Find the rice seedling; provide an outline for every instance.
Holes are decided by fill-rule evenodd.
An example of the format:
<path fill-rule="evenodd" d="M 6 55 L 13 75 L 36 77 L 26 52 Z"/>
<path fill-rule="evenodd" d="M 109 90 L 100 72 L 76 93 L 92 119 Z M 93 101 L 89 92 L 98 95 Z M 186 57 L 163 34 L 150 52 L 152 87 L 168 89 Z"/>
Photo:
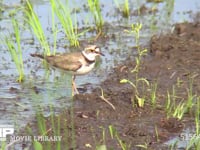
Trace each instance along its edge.
<path fill-rule="evenodd" d="M 112 125 L 109 125 L 108 129 L 109 127 L 109 132 L 112 139 L 114 139 L 114 135 L 116 134 L 116 130 Z"/>
<path fill-rule="evenodd" d="M 73 23 L 72 17 L 71 15 L 69 5 L 67 0 L 66 3 L 66 4 L 61 3 L 61 1 L 60 0 L 54 1 L 56 0 L 50 0 L 51 5 L 52 9 L 58 18 L 63 28 L 68 40 L 69 40 L 71 46 L 73 46 L 78 47 L 79 45 L 78 37 L 84 34 L 84 33 L 89 30 L 86 30 L 80 33 L 78 33 L 78 30 L 76 18 L 75 16 L 75 23 Z"/>
<path fill-rule="evenodd" d="M 71 134 L 72 132 L 71 137 L 71 141 L 72 139 L 71 146 L 74 150 L 76 147 L 75 132 L 74 116 L 74 106 L 73 108 L 74 104 L 74 101 L 72 96 L 71 101 L 71 106 L 72 106 L 70 110 L 70 115 L 72 116 L 70 116 L 72 121 L 70 122 L 71 124 L 70 123 L 71 129 Z"/>
<path fill-rule="evenodd" d="M 41 143 L 37 141 L 33 141 L 33 144 L 34 150 L 43 150 L 43 147 Z"/>
<path fill-rule="evenodd" d="M 180 120 L 181 120 L 186 112 L 187 108 L 186 102 L 182 100 L 182 101 L 177 104 L 176 103 L 177 98 L 179 98 L 176 94 L 176 90 L 174 85 L 172 88 L 172 94 L 169 93 L 169 91 L 167 91 L 167 98 L 165 108 L 167 116 L 167 118 L 171 116 L 172 116 L 179 119 Z"/>
<path fill-rule="evenodd" d="M 7 35 L 4 40 L 7 48 L 9 51 L 13 61 L 14 61 L 16 67 L 19 74 L 19 76 L 17 80 L 18 82 L 22 82 L 24 79 L 24 67 L 22 55 L 21 43 L 20 38 L 20 34 L 18 22 L 14 19 L 12 19 L 12 23 L 14 31 L 14 33 L 16 41 L 17 46 L 16 47 L 15 42 L 12 38 L 10 34 L 9 38 Z"/>
<path fill-rule="evenodd" d="M 151 103 L 154 109 L 156 107 L 156 103 L 157 97 L 156 98 L 157 87 L 157 83 L 153 83 L 152 85 L 151 83 L 151 89 L 150 87 L 151 93 L 150 95 L 151 99 Z"/>
<path fill-rule="evenodd" d="M 160 141 L 158 131 L 157 126 L 155 126 L 156 141 L 159 142 Z"/>
<path fill-rule="evenodd" d="M 7 147 L 6 141 L 0 141 L 0 150 L 8 150 L 6 149 Z"/>
<path fill-rule="evenodd" d="M 174 117 L 178 118 L 179 120 L 183 118 L 184 114 L 190 112 L 194 106 L 194 100 L 198 100 L 197 95 L 196 96 L 193 92 L 193 80 L 192 78 L 189 82 L 189 88 L 187 90 L 187 99 L 186 99 L 182 97 L 178 97 L 176 94 L 176 87 L 174 84 L 172 88 L 172 92 L 171 95 L 169 91 L 167 91 L 167 96 L 165 108 L 166 112 L 168 117 L 172 115 Z M 182 99 L 179 103 L 177 100 L 177 98 Z M 176 84 L 178 87 L 180 86 Z"/>
<path fill-rule="evenodd" d="M 194 100 L 196 97 L 196 96 L 193 92 L 193 83 L 194 79 L 192 77 L 190 78 L 189 79 L 189 89 L 187 89 L 187 95 L 188 95 L 186 104 L 187 110 L 187 112 L 189 112 L 193 106 L 194 104 L 193 105 Z"/>
<path fill-rule="evenodd" d="M 42 26 L 39 19 L 37 15 L 34 11 L 30 2 L 28 1 L 30 0 L 26 0 L 27 4 L 27 8 L 25 10 L 25 14 L 26 16 L 25 21 L 31 26 L 32 30 L 36 37 L 39 41 L 41 45 L 44 50 L 44 55 L 50 55 L 51 53 L 49 45 L 44 32 L 42 28 Z"/>
<path fill-rule="evenodd" d="M 175 101 L 177 97 L 176 94 L 175 86 L 173 86 L 172 89 L 172 93 L 171 95 L 169 91 L 167 91 L 167 96 L 166 100 L 165 109 L 167 116 L 167 118 L 169 118 L 171 114 L 172 114 L 174 109 L 176 106 Z"/>
<path fill-rule="evenodd" d="M 107 148 L 106 149 L 105 135 L 105 128 L 104 127 L 100 127 L 101 130 L 102 128 L 102 139 L 101 139 L 97 141 L 96 136 L 97 135 L 93 134 L 92 135 L 94 142 L 95 150 L 106 150 Z M 88 144 L 87 142 L 86 147 L 91 148 L 92 148 L 92 146 L 89 142 Z M 91 130 L 92 134 L 94 131 L 94 130 L 92 127 Z"/>
<path fill-rule="evenodd" d="M 173 113 L 173 117 L 178 118 L 180 120 L 181 120 L 186 111 L 187 108 L 185 102 L 180 102 L 177 106 L 176 105 Z"/>
<path fill-rule="evenodd" d="M 127 17 L 127 19 L 130 15 L 129 4 L 129 0 L 125 0 L 123 11 L 123 16 Z"/>
<path fill-rule="evenodd" d="M 195 112 L 195 122 L 196 134 L 199 135 L 200 135 L 200 124 L 199 126 L 200 122 L 200 118 L 199 120 L 200 112 L 200 96 L 199 98 L 198 96 L 197 101 Z"/>
<path fill-rule="evenodd" d="M 196 149 L 194 150 L 199 150 L 200 148 L 200 142 L 199 137 L 200 139 L 199 135 L 195 135 L 195 134 L 190 138 L 189 143 L 188 145 L 187 143 L 186 150 Z"/>
<path fill-rule="evenodd" d="M 168 117 L 169 113 L 171 110 L 170 111 L 171 107 L 170 108 L 171 104 L 170 106 L 171 102 L 171 97 L 169 91 L 167 91 L 167 95 L 165 107 L 165 110 L 167 114 L 167 118 Z"/>
<path fill-rule="evenodd" d="M 99 0 L 88 0 L 88 5 L 91 12 L 94 18 L 95 24 L 97 28 L 97 30 L 100 34 L 102 31 L 102 30 L 104 23 L 103 18 L 101 14 L 100 4 Z"/>
<path fill-rule="evenodd" d="M 58 31 L 57 27 L 55 23 L 55 17 L 54 13 L 53 8 L 51 8 L 52 20 L 52 24 L 53 38 L 53 55 L 55 55 L 57 47 L 57 35 Z"/>
<path fill-rule="evenodd" d="M 48 129 L 47 129 L 46 125 L 46 121 L 44 116 L 42 112 L 36 112 L 36 116 L 38 131 L 39 133 L 38 134 L 43 136 L 47 136 L 48 135 L 48 131 L 49 133 L 51 129 L 50 130 Z M 51 145 L 50 141 L 45 141 L 43 145 L 41 145 L 43 148 L 43 149 L 47 149 L 51 150 Z M 34 143 L 32 144 L 39 145 L 40 145 L 39 143 Z M 38 141 L 33 141 L 36 142 Z"/>
<path fill-rule="evenodd" d="M 177 149 L 177 145 L 178 141 L 174 142 L 173 143 L 169 145 L 169 149 L 172 150 L 173 150 Z"/>
<path fill-rule="evenodd" d="M 124 0 L 123 6 L 121 8 L 120 5 L 118 2 L 118 0 L 114 0 L 115 3 L 120 12 L 122 12 L 123 17 L 129 18 L 130 14 L 129 4 L 129 0 Z"/>
<path fill-rule="evenodd" d="M 34 134 L 31 128 L 29 127 L 27 127 L 28 133 L 32 135 L 33 139 L 32 142 L 34 149 L 40 150 L 44 149 L 53 150 L 51 149 L 61 150 L 61 142 L 62 138 L 60 134 L 61 127 L 60 124 L 60 117 L 55 117 L 54 118 L 55 114 L 51 114 L 50 119 L 50 125 L 48 125 L 46 124 L 47 120 L 44 116 L 41 108 L 40 107 L 40 111 L 36 112 L 37 127 L 38 131 L 38 136 L 34 135 Z M 39 140 L 39 141 L 34 137 L 56 137 L 61 137 L 61 139 L 53 142 L 49 140 Z M 51 107 L 51 111 L 53 111 L 52 109 Z"/>
<path fill-rule="evenodd" d="M 96 150 L 107 150 L 106 144 L 105 140 L 106 142 L 105 137 L 105 128 L 101 127 L 100 127 L 102 130 L 102 143 L 104 144 L 96 145 Z"/>
<path fill-rule="evenodd" d="M 108 129 L 109 127 L 109 132 L 112 139 L 116 138 L 117 141 L 119 145 L 122 150 L 126 150 L 130 149 L 130 145 L 127 145 L 120 137 L 115 127 L 112 126 L 114 125 L 109 125 Z"/>

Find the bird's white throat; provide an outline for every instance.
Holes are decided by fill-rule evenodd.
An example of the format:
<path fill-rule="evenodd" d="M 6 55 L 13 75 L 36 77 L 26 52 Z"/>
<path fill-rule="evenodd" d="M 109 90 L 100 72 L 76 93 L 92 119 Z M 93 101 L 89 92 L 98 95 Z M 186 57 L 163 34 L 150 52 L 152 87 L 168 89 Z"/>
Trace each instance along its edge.
<path fill-rule="evenodd" d="M 82 51 L 82 53 L 87 60 L 91 61 L 95 61 L 97 54 L 95 53 L 87 53 L 84 51 Z"/>

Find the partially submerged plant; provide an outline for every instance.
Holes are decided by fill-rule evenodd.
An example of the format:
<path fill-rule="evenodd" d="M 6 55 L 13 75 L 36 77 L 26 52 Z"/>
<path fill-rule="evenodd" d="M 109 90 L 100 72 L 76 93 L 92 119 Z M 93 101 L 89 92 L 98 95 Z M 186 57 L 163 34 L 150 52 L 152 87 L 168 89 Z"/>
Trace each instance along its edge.
<path fill-rule="evenodd" d="M 49 45 L 44 32 L 42 28 L 42 26 L 39 19 L 37 15 L 34 11 L 30 2 L 28 1 L 30 0 L 26 0 L 27 4 L 27 8 L 25 10 L 26 17 L 25 19 L 27 23 L 31 26 L 33 32 L 39 41 L 41 45 L 44 50 L 44 55 L 49 55 L 51 54 Z"/>
<path fill-rule="evenodd" d="M 124 4 L 123 2 L 122 7 L 120 7 L 120 3 L 119 5 L 118 0 L 114 0 L 115 3 L 120 12 L 122 12 L 123 17 L 129 18 L 130 14 L 129 4 L 129 0 L 124 0 Z"/>
<path fill-rule="evenodd" d="M 60 139 L 55 141 L 52 144 L 52 142 L 48 140 L 40 141 L 34 140 L 32 141 L 33 147 L 33 148 L 37 150 L 41 150 L 45 149 L 52 150 L 52 149 L 61 150 L 61 141 L 63 145 L 66 149 L 68 146 L 65 142 L 68 142 L 61 139 L 65 139 L 64 138 L 65 134 L 63 134 L 64 136 L 61 136 L 61 128 L 60 124 L 61 124 L 60 116 L 55 117 L 55 113 L 53 113 L 53 109 L 51 106 L 51 116 L 49 116 L 49 122 L 47 125 L 47 119 L 44 115 L 42 108 L 38 108 L 38 112 L 36 112 L 37 128 L 37 135 L 35 135 L 35 133 L 31 127 L 27 126 L 27 132 L 32 136 L 34 136 L 34 138 L 38 136 L 40 137 L 43 136 L 59 137 Z M 64 128 L 64 133 L 66 132 Z"/>
<path fill-rule="evenodd" d="M 129 0 L 125 0 L 124 5 L 123 12 L 123 16 L 128 18 L 130 15 L 129 4 Z"/>
<path fill-rule="evenodd" d="M 55 23 L 55 17 L 53 8 L 51 9 L 52 19 L 52 24 L 53 38 L 53 55 L 55 55 L 57 47 L 57 35 L 58 31 L 57 27 Z"/>
<path fill-rule="evenodd" d="M 79 45 L 78 37 L 86 32 L 87 30 L 80 33 L 78 33 L 78 30 L 76 18 L 75 19 L 74 24 L 73 22 L 69 6 L 68 1 L 66 1 L 66 4 L 61 3 L 61 1 L 60 0 L 54 1 L 56 0 L 50 0 L 51 5 L 52 9 L 58 18 L 63 28 L 68 40 L 69 40 L 71 46 L 73 46 L 78 47 Z"/>
<path fill-rule="evenodd" d="M 99 0 L 88 0 L 88 4 L 91 12 L 94 18 L 96 27 L 97 27 L 97 31 L 99 31 L 101 33 L 104 23 L 103 18 L 101 14 L 100 4 Z"/>
<path fill-rule="evenodd" d="M 17 80 L 18 82 L 22 82 L 24 79 L 24 67 L 22 55 L 21 43 L 20 36 L 19 26 L 16 20 L 14 19 L 12 19 L 12 23 L 14 31 L 15 38 L 16 40 L 17 45 L 16 47 L 15 42 L 12 38 L 11 35 L 6 37 L 5 38 L 5 43 L 8 49 L 15 64 L 18 72 L 19 74 L 19 78 Z"/>

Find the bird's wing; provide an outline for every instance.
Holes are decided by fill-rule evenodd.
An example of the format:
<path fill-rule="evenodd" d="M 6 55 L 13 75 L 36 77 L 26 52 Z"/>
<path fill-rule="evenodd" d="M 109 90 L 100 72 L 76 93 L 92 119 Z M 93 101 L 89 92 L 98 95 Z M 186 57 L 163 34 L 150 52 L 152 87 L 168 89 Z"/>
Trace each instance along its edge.
<path fill-rule="evenodd" d="M 69 71 L 75 71 L 79 69 L 82 65 L 80 61 L 76 58 L 79 56 L 79 53 L 73 53 L 73 55 L 69 54 L 56 55 L 48 56 L 46 57 L 46 61 L 51 65 L 58 68 Z"/>

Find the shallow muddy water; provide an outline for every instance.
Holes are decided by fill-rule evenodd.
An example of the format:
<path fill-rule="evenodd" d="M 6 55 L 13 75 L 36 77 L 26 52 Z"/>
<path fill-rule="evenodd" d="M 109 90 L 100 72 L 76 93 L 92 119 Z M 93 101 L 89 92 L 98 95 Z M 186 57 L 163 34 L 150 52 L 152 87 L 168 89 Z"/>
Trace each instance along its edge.
<path fill-rule="evenodd" d="M 142 23 L 143 27 L 140 34 L 140 44 L 144 46 L 148 45 L 149 39 L 153 34 L 157 34 L 170 32 L 174 29 L 173 24 L 185 21 L 194 21 L 194 14 L 199 10 L 200 6 L 199 0 L 194 0 L 190 1 L 186 0 L 176 0 L 174 4 L 174 8 L 168 9 L 165 3 L 161 3 L 155 4 L 137 0 L 133 1 L 130 0 L 130 8 L 131 14 L 129 19 L 123 17 L 112 0 L 108 1 L 101 0 L 101 7 L 103 18 L 105 23 L 104 30 L 105 34 L 96 41 L 93 41 L 97 33 L 93 30 L 89 31 L 84 35 L 80 37 L 80 48 L 76 49 L 69 46 L 69 42 L 65 37 L 63 31 L 59 32 L 57 36 L 57 52 L 61 53 L 81 50 L 84 47 L 89 44 L 96 44 L 101 47 L 101 51 L 106 55 L 100 59 L 98 65 L 92 72 L 87 75 L 77 77 L 76 82 L 78 86 L 82 88 L 85 93 L 90 92 L 108 77 L 112 70 L 129 57 L 133 57 L 136 52 L 134 39 L 134 35 L 124 31 L 127 30 L 131 30 L 130 25 L 137 22 Z M 3 44 L 5 43 L 1 43 L 0 50 L 1 57 L 0 68 L 0 124 L 16 124 L 20 127 L 26 125 L 29 121 L 33 120 L 39 104 L 44 109 L 44 113 L 49 114 L 50 110 L 50 105 L 53 105 L 56 112 L 58 113 L 62 110 L 70 105 L 71 89 L 71 78 L 70 76 L 51 69 L 48 71 L 39 59 L 30 57 L 30 53 L 42 53 L 42 49 L 38 41 L 26 26 L 21 29 L 21 43 L 23 51 L 23 59 L 24 63 L 25 79 L 24 83 L 20 83 L 16 82 L 18 74 L 14 63 L 11 58 L 10 54 Z M 78 22 L 78 27 L 81 31 L 90 27 L 94 27 L 93 19 L 91 14 L 86 6 L 86 2 L 79 0 L 74 1 L 70 1 L 70 9 L 74 11 L 73 16 Z M 33 8 L 38 15 L 45 33 L 47 36 L 50 43 L 53 43 L 53 37 L 51 31 L 51 8 L 48 1 L 44 1 L 32 0 Z M 1 16 L 0 24 L 1 36 L 3 36 L 13 32 L 11 24 L 11 17 L 8 15 L 13 11 L 19 8 L 22 4 L 18 1 L 7 0 L 9 1 L 3 1 L 2 6 L 3 12 Z M 21 21 L 23 17 L 23 13 L 20 10 L 15 17 L 16 17 L 21 26 L 24 22 Z M 141 6 L 145 6 L 145 10 L 138 16 L 136 12 Z M 153 6 L 158 9 L 156 13 L 151 13 Z M 62 27 L 57 19 L 58 28 L 62 31 Z M 54 44 L 50 44 L 52 49 L 53 45 Z M 122 0 L 118 2 L 121 4 Z"/>

